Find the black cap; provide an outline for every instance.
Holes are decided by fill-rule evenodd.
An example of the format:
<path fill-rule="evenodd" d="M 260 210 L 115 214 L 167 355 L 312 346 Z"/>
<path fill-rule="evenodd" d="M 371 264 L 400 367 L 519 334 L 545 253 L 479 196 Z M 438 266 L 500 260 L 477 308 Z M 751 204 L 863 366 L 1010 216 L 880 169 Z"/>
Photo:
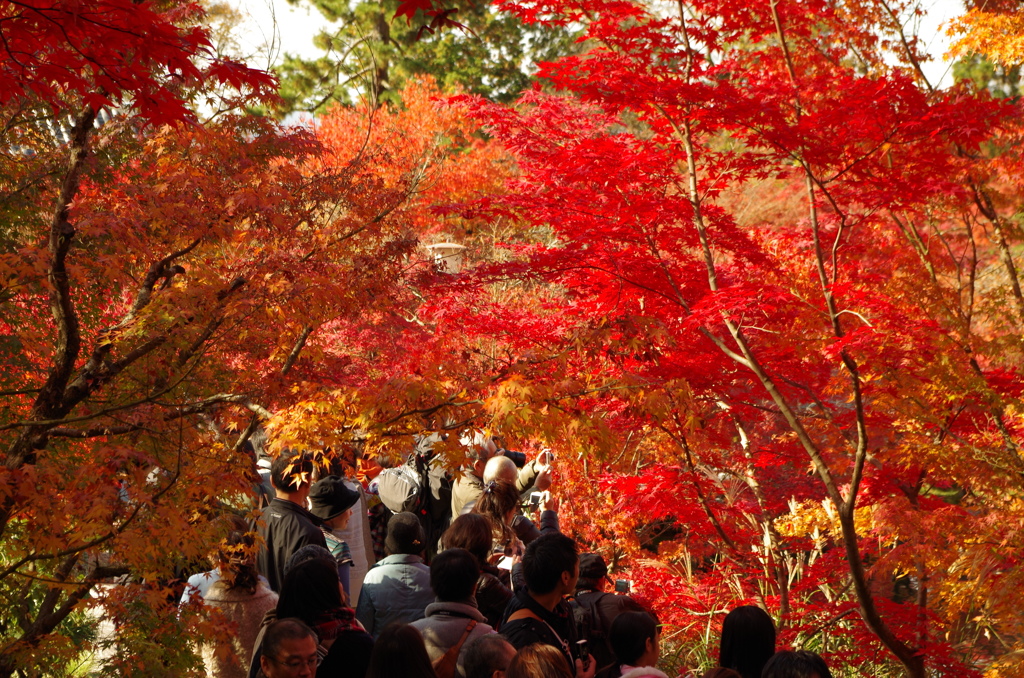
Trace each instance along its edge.
<path fill-rule="evenodd" d="M 356 504 L 360 496 L 358 492 L 349 488 L 340 476 L 333 475 L 325 477 L 318 481 L 311 487 L 309 495 L 312 507 L 310 512 L 323 520 L 329 520 L 341 514 Z"/>
<path fill-rule="evenodd" d="M 586 579 L 592 581 L 596 581 L 606 577 L 608 572 L 606 564 L 602 557 L 598 554 L 594 553 L 585 553 L 580 555 L 580 570 L 579 575 L 581 579 Z"/>

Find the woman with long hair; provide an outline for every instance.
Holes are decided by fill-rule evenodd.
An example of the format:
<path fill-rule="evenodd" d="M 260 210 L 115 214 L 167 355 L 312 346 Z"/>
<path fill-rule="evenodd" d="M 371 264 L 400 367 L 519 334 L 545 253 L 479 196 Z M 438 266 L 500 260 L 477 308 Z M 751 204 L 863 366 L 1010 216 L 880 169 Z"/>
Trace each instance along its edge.
<path fill-rule="evenodd" d="M 282 586 L 276 612 L 277 619 L 298 618 L 317 632 L 321 662 L 317 670 L 318 678 L 363 678 L 370 661 L 374 641 L 357 620 L 353 609 L 343 604 L 343 591 L 335 562 L 326 558 L 315 558 L 295 565 L 287 571 Z"/>
<path fill-rule="evenodd" d="M 471 513 L 459 516 L 444 533 L 441 540 L 442 548 L 462 548 L 469 552 L 477 562 L 481 572 L 478 582 L 475 596 L 478 608 L 492 628 L 497 630 L 504 613 L 505 608 L 513 596 L 513 591 L 500 580 L 500 570 L 487 560 L 491 554 L 493 539 L 491 523 L 486 517 L 480 514 Z"/>
<path fill-rule="evenodd" d="M 516 535 L 511 526 L 519 507 L 519 494 L 514 484 L 499 480 L 487 482 L 482 493 L 471 513 L 484 516 L 490 523 L 492 535 L 492 551 L 488 559 L 492 564 L 503 557 L 515 558 L 521 556 L 525 547 Z"/>
<path fill-rule="evenodd" d="M 422 636 L 416 628 L 408 624 L 394 623 L 387 626 L 377 638 L 365 678 L 438 678 L 429 658 Z"/>

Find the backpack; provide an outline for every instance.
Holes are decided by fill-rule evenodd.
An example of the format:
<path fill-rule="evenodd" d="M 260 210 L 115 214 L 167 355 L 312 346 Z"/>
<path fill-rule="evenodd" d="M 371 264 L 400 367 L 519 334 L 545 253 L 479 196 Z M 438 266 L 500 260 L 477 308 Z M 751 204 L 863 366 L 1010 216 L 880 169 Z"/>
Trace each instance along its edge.
<path fill-rule="evenodd" d="M 568 599 L 573 616 L 579 638 L 589 640 L 589 652 L 596 663 L 599 675 L 610 667 L 615 665 L 615 658 L 608 637 L 608 624 L 596 607 L 604 596 L 613 594 L 605 592 L 597 595 L 585 594 L 585 601 L 575 596 Z"/>
<path fill-rule="evenodd" d="M 450 510 L 452 483 L 448 473 L 429 453 L 425 454 L 417 451 L 411 454 L 404 465 L 383 470 L 376 478 L 379 497 L 386 507 L 394 513 L 407 512 L 419 513 L 425 510 L 436 520 L 442 520 Z"/>
<path fill-rule="evenodd" d="M 422 500 L 422 479 L 419 472 L 407 464 L 383 470 L 376 478 L 378 495 L 386 507 L 394 513 L 407 512 L 417 512 Z"/>
<path fill-rule="evenodd" d="M 409 457 L 405 464 L 382 471 L 376 479 L 378 497 L 392 513 L 409 512 L 416 514 L 422 524 L 428 543 L 428 554 L 433 555 L 436 551 L 436 544 L 449 523 L 451 507 L 452 481 L 448 473 L 430 452 L 417 449 Z"/>

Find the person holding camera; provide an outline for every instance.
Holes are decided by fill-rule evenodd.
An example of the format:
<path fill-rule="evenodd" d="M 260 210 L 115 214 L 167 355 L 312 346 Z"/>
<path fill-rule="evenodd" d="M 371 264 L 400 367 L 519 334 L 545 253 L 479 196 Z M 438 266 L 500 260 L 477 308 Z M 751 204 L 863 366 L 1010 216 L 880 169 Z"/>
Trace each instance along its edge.
<path fill-rule="evenodd" d="M 596 553 L 585 553 L 580 555 L 580 569 L 574 596 L 569 599 L 580 637 L 589 640 L 591 657 L 596 661 L 598 678 L 611 674 L 617 664 L 610 638 L 610 629 L 615 618 L 626 612 L 647 612 L 644 608 L 627 594 L 630 588 L 628 580 L 615 580 L 615 593 L 605 591 L 610 582 L 607 566 L 602 556 Z"/>
<path fill-rule="evenodd" d="M 536 459 L 528 462 L 524 453 L 505 449 L 500 443 L 500 438 L 495 438 L 478 431 L 461 439 L 463 446 L 467 448 L 467 463 L 463 466 L 462 473 L 454 484 L 452 492 L 452 519 L 470 512 L 489 482 L 503 479 L 512 483 L 521 495 L 533 488 L 544 492 L 550 484 L 550 464 L 553 458 L 549 450 L 542 450 Z"/>

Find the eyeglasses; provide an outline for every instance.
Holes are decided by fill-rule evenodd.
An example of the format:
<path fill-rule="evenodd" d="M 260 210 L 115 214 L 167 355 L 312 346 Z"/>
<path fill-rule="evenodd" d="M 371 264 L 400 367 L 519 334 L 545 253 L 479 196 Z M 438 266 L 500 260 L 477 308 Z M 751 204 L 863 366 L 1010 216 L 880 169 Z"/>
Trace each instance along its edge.
<path fill-rule="evenodd" d="M 286 661 L 282 661 L 273 657 L 267 657 L 272 661 L 293 670 L 301 669 L 304 666 L 312 670 L 316 668 L 320 663 L 320 657 L 317 655 L 306 659 L 295 657 L 291 658 Z"/>

